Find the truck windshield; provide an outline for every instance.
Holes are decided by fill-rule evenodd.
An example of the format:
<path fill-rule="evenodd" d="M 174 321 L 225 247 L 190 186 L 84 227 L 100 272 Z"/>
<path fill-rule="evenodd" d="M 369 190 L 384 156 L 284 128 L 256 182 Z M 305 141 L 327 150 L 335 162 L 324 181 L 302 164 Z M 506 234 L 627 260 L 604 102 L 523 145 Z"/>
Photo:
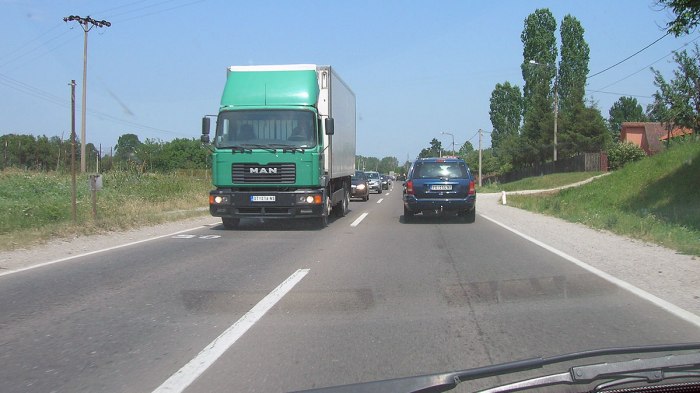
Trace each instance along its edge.
<path fill-rule="evenodd" d="M 315 115 L 312 111 L 292 110 L 241 110 L 239 111 L 226 111 L 219 114 L 216 130 L 215 146 L 221 148 L 250 145 L 271 146 L 285 145 L 306 148 L 316 147 L 317 137 Z"/>

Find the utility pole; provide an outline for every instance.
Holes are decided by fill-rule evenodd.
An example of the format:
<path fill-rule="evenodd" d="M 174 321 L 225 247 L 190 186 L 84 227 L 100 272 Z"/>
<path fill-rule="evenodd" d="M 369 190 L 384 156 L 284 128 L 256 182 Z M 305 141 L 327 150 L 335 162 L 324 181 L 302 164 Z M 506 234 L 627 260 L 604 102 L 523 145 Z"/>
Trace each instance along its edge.
<path fill-rule="evenodd" d="M 76 185 L 75 151 L 76 134 L 75 131 L 75 80 L 71 80 L 70 87 L 71 85 L 71 156 L 71 189 L 72 191 L 71 196 L 72 216 L 73 224 L 77 225 L 77 205 L 76 200 L 77 196 Z"/>
<path fill-rule="evenodd" d="M 110 27 L 111 23 L 104 20 L 98 21 L 88 16 L 84 18 L 82 17 L 72 15 L 63 18 L 64 22 L 77 21 L 80 25 L 84 32 L 83 70 L 82 96 L 81 131 L 81 172 L 86 173 L 86 90 L 87 68 L 87 56 L 88 32 L 94 27 Z"/>
<path fill-rule="evenodd" d="M 480 188 L 482 185 L 482 133 L 483 133 L 482 129 L 478 129 L 479 139 L 479 175 L 478 184 Z"/>
<path fill-rule="evenodd" d="M 553 161 L 556 162 L 557 160 L 557 138 L 558 116 L 558 75 L 555 75 L 554 88 L 554 121 L 553 144 Z"/>

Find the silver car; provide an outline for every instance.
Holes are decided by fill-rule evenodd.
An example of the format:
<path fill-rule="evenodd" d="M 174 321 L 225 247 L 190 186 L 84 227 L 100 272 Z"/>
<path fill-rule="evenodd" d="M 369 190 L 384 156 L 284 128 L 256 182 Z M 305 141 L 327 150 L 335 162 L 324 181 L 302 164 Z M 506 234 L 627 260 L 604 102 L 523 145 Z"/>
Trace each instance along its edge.
<path fill-rule="evenodd" d="M 383 193 L 382 186 L 381 177 L 379 173 L 375 171 L 369 171 L 365 172 L 366 176 L 367 176 L 368 182 L 370 192 L 371 191 L 375 191 L 379 194 Z"/>

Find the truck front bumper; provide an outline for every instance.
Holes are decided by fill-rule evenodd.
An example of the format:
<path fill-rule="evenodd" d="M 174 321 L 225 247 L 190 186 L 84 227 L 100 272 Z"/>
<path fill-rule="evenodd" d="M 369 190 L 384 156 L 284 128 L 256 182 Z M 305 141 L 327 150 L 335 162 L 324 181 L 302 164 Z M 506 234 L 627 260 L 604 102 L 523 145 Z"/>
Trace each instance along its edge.
<path fill-rule="evenodd" d="M 289 218 L 320 217 L 324 214 L 323 203 L 325 196 L 324 189 L 288 191 L 235 191 L 228 189 L 219 189 L 210 191 L 209 202 L 210 214 L 215 217 L 246 218 Z"/>

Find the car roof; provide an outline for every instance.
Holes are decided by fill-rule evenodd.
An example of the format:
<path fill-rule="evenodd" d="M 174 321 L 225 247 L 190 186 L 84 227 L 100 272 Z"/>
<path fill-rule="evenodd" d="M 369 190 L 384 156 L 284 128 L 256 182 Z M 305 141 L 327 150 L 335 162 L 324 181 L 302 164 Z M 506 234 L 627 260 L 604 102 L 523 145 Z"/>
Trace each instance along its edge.
<path fill-rule="evenodd" d="M 457 157 L 431 157 L 427 158 L 420 158 L 416 159 L 416 162 L 463 162 L 465 161 L 461 158 Z"/>

